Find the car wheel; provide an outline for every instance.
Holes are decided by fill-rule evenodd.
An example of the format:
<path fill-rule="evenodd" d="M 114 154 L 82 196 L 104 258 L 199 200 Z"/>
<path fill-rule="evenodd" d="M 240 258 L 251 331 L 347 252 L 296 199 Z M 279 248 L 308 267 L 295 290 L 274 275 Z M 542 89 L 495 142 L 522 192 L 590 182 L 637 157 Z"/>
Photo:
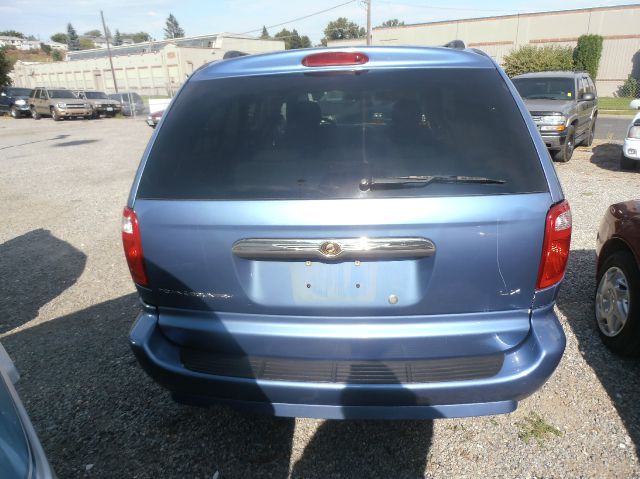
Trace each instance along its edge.
<path fill-rule="evenodd" d="M 50 109 L 51 113 L 51 117 L 53 121 L 61 121 L 62 119 L 60 115 L 56 112 L 55 108 L 52 108 Z"/>
<path fill-rule="evenodd" d="M 624 153 L 621 153 L 620 160 L 620 166 L 621 170 L 631 170 L 635 169 L 637 161 L 625 156 Z"/>
<path fill-rule="evenodd" d="M 640 351 L 640 273 L 634 257 L 629 251 L 619 251 L 606 258 L 597 275 L 597 287 L 595 299 L 595 316 L 600 336 L 606 346 L 616 353 L 627 355 L 637 355 Z"/>
<path fill-rule="evenodd" d="M 14 106 L 12 106 L 10 112 L 11 117 L 15 119 L 19 118 L 21 116 L 16 107 Z"/>
<path fill-rule="evenodd" d="M 31 110 L 31 115 L 33 119 L 38 120 L 42 117 L 41 116 L 36 110 L 35 107 L 31 107 L 30 112 Z"/>
<path fill-rule="evenodd" d="M 570 126 L 566 138 L 565 143 L 561 149 L 555 155 L 554 159 L 559 162 L 568 162 L 572 157 L 575 146 L 575 128 L 572 126 Z"/>
<path fill-rule="evenodd" d="M 583 142 L 583 145 L 588 147 L 592 145 L 594 139 L 595 133 L 596 122 L 596 118 L 594 118 L 587 136 Z"/>

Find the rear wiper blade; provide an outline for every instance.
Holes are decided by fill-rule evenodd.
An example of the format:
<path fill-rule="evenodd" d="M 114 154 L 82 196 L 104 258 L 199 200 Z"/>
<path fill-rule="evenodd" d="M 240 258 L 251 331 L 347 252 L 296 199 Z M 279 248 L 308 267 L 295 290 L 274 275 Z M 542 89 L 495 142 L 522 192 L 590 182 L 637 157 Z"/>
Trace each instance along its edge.
<path fill-rule="evenodd" d="M 452 176 L 399 176 L 375 178 L 375 177 L 361 179 L 359 183 L 360 189 L 364 191 L 379 188 L 383 189 L 404 187 L 405 186 L 421 187 L 433 183 L 457 183 L 480 184 L 503 184 L 507 182 L 502 179 L 496 179 L 483 177 L 469 176 L 462 176 L 454 175 Z"/>

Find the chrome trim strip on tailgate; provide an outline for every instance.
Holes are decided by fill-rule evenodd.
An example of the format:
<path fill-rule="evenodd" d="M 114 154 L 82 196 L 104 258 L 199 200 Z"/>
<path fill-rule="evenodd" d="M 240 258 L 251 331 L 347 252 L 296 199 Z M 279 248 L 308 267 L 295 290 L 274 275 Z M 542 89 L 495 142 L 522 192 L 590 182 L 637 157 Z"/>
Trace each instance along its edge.
<path fill-rule="evenodd" d="M 239 257 L 249 259 L 324 259 L 351 259 L 355 260 L 366 259 L 413 258 L 432 256 L 436 249 L 434 243 L 428 239 L 416 237 L 392 238 L 363 238 L 309 239 L 261 238 L 243 239 L 235 242 L 232 248 L 233 254 Z"/>

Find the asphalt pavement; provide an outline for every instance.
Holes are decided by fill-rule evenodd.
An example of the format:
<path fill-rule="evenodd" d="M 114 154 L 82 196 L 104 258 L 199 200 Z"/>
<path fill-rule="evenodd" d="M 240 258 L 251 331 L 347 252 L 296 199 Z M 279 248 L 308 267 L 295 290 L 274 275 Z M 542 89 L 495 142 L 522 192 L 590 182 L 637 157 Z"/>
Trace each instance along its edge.
<path fill-rule="evenodd" d="M 603 115 L 605 114 L 599 116 L 596 125 L 595 138 L 598 139 L 607 140 L 622 141 L 625 136 L 632 117 L 628 116 Z"/>

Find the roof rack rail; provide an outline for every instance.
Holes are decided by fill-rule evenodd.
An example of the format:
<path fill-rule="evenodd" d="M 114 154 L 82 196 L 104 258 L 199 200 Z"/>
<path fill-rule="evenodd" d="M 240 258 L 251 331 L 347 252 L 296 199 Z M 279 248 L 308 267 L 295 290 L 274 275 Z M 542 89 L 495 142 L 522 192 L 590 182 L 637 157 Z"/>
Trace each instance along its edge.
<path fill-rule="evenodd" d="M 241 51 L 231 50 L 226 52 L 223 56 L 223 60 L 226 59 L 234 58 L 248 55 L 249 54 Z"/>
<path fill-rule="evenodd" d="M 447 48 L 458 49 L 465 49 L 466 47 L 465 43 L 461 40 L 455 39 L 443 45 L 443 47 Z"/>

